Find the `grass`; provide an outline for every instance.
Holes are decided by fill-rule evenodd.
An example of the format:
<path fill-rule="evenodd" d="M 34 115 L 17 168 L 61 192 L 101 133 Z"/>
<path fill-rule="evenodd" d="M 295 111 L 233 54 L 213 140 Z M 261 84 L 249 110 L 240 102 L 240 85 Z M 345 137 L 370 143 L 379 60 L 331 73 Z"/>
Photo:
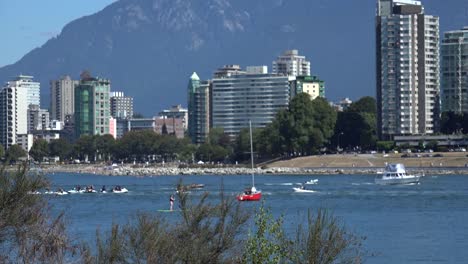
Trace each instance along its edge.
<path fill-rule="evenodd" d="M 432 157 L 424 157 L 424 155 L 429 153 L 417 153 L 421 155 L 420 157 L 401 158 L 402 154 L 388 154 L 384 158 L 384 155 L 380 153 L 376 154 L 344 154 L 322 155 L 300 157 L 287 160 L 283 160 L 271 163 L 266 167 L 274 167 L 307 168 L 348 167 L 363 167 L 367 168 L 380 167 L 384 167 L 386 163 L 402 163 L 409 167 L 464 167 L 468 162 L 467 152 L 445 152 L 447 153 L 430 153 Z M 433 157 L 436 154 L 440 154 L 444 157 Z M 409 155 L 416 155 L 416 153 L 412 153 Z"/>

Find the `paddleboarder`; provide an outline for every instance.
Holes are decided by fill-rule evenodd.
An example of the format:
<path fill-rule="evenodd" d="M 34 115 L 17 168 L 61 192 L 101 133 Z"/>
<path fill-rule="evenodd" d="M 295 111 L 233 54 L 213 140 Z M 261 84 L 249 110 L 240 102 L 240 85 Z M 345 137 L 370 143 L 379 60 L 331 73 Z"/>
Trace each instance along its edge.
<path fill-rule="evenodd" d="M 170 198 L 170 211 L 173 211 L 173 205 L 175 200 L 174 195 L 171 195 Z"/>

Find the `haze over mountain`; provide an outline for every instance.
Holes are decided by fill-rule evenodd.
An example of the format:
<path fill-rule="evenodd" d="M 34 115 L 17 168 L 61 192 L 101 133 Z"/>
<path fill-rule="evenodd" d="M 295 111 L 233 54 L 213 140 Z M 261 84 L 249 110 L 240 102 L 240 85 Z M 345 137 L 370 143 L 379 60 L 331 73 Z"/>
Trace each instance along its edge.
<path fill-rule="evenodd" d="M 33 50 L 16 63 L 0 69 L 0 79 L 2 83 L 21 73 L 32 75 L 41 82 L 42 104 L 47 108 L 49 103 L 49 81 L 67 73 L 77 79 L 82 69 L 88 69 L 93 75 L 112 79 L 112 90 L 123 91 L 135 98 L 135 110 L 149 116 L 165 107 L 180 103 L 186 106 L 186 88 L 191 72 L 196 71 L 202 79 L 209 79 L 215 69 L 225 64 L 256 65 L 268 65 L 271 69 L 271 62 L 286 49 L 297 49 L 311 61 L 312 72 L 326 81 L 326 96 L 334 100 L 343 97 L 356 98 L 365 95 L 374 95 L 374 24 L 375 0 L 344 1 L 340 0 L 135 0 L 121 0 L 93 15 L 80 18 L 68 24 L 57 37 L 51 39 L 41 47 Z M 427 13 L 441 16 L 441 31 L 461 28 L 466 21 L 467 9 L 465 0 L 451 0 L 449 6 L 438 4 L 439 9 L 435 10 L 425 3 Z M 443 24 L 445 14 L 450 23 Z"/>

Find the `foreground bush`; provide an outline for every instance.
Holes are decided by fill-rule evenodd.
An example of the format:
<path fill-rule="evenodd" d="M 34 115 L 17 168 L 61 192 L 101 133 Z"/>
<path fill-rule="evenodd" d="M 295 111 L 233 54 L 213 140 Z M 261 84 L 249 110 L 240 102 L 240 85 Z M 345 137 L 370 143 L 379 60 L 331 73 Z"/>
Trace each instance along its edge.
<path fill-rule="evenodd" d="M 235 263 L 235 257 L 241 253 L 242 245 L 238 240 L 249 216 L 240 208 L 239 202 L 227 197 L 221 192 L 218 204 L 212 204 L 207 201 L 208 193 L 204 194 L 196 204 L 192 204 L 187 195 L 182 193 L 178 195 L 180 214 L 180 220 L 175 223 L 168 224 L 161 216 L 152 216 L 144 213 L 137 216 L 135 223 L 130 223 L 122 227 L 115 224 L 109 234 L 103 236 L 98 234 L 97 247 L 98 251 L 96 256 L 91 256 L 90 250 L 87 250 L 84 258 L 86 263 L 205 263 Z"/>
<path fill-rule="evenodd" d="M 357 236 L 347 231 L 337 218 L 330 214 L 327 210 L 319 209 L 315 217 L 309 213 L 306 226 L 299 225 L 297 230 L 295 239 L 287 236 L 283 228 L 283 217 L 273 218 L 269 209 L 262 204 L 258 210 L 255 217 L 255 230 L 249 234 L 243 254 L 242 263 L 301 263 L 320 264 L 343 263 L 362 263 L 363 254 L 362 245 L 363 238 Z"/>
<path fill-rule="evenodd" d="M 28 173 L 27 165 L 22 165 L 15 171 L 6 171 L 4 167 L 0 171 L 0 263 L 67 263 L 67 258 L 74 255 L 76 247 L 71 246 L 71 242 L 67 237 L 64 223 L 61 215 L 55 218 L 50 217 L 45 200 L 39 195 L 32 194 L 33 191 L 47 187 L 48 183 L 42 174 L 36 173 Z"/>

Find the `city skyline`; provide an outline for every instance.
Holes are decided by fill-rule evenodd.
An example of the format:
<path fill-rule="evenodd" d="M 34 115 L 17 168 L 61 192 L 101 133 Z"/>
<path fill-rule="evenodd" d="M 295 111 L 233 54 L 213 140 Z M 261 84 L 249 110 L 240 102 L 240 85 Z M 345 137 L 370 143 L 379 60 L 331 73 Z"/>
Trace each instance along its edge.
<path fill-rule="evenodd" d="M 373 35 L 369 33 L 374 26 L 374 16 L 376 5 L 374 0 L 361 1 L 357 4 L 333 0 L 334 1 L 316 1 L 311 5 L 322 11 L 309 21 L 311 33 L 319 39 L 321 44 L 316 46 L 304 47 L 297 46 L 293 43 L 271 53 L 268 58 L 259 55 L 257 64 L 269 64 L 284 50 L 296 48 L 304 55 L 310 59 L 312 67 L 312 74 L 317 75 L 328 81 L 329 91 L 326 96 L 334 101 L 347 97 L 354 99 L 367 95 L 375 96 L 375 78 L 373 73 L 374 63 L 373 53 L 369 51 L 374 49 Z M 456 0 L 445 3 L 433 0 L 425 0 L 424 4 L 427 12 L 441 17 L 440 26 L 441 32 L 458 29 L 468 24 L 468 8 L 464 1 Z M 144 104 L 139 104 L 139 100 L 144 100 L 141 96 L 144 92 L 138 87 L 123 87 L 125 93 L 134 95 L 136 102 L 136 111 L 148 114 L 148 109 L 142 109 Z M 359 76 L 360 86 L 350 91 L 345 80 Z M 181 96 L 172 94 L 172 98 L 177 97 L 177 99 L 167 100 L 167 105 L 162 104 L 157 108 L 162 108 L 185 101 Z M 193 69 L 184 73 L 186 75 L 195 70 L 202 76 L 207 76 L 213 67 L 204 67 L 200 69 Z M 118 80 L 106 72 L 91 70 L 99 75 L 106 76 L 114 80 L 117 89 L 122 90 Z M 233 61 L 227 58 L 225 64 L 239 64 L 250 65 L 252 61 Z M 353 25 L 352 30 L 342 31 L 343 25 L 348 25 L 348 21 L 352 21 Z M 37 78 L 46 78 L 50 80 L 58 78 L 59 76 L 41 76 L 34 74 Z M 10 33 L 15 28 L 8 23 L 7 27 L 10 31 L 2 32 L 13 37 Z M 0 50 L 10 50 L 5 43 L 0 43 Z M 2 10 L 13 10 L 8 2 L 1 5 L 10 7 Z M 75 80 L 79 72 L 69 72 Z M 177 90 L 182 91 L 186 85 L 178 85 Z M 81 65 L 82 70 L 93 65 Z M 27 39 L 23 39 L 18 43 L 28 42 Z M 316 23 L 320 19 L 327 23 Z M 54 9 L 55 7 L 49 3 L 48 7 Z M 90 15 L 93 11 L 87 11 L 86 15 Z M 328 19 L 333 12 L 333 20 Z M 99 10 L 105 5 L 101 5 L 95 11 Z M 39 11 L 44 7 L 37 7 Z M 336 78 L 337 74 L 341 78 Z"/>

